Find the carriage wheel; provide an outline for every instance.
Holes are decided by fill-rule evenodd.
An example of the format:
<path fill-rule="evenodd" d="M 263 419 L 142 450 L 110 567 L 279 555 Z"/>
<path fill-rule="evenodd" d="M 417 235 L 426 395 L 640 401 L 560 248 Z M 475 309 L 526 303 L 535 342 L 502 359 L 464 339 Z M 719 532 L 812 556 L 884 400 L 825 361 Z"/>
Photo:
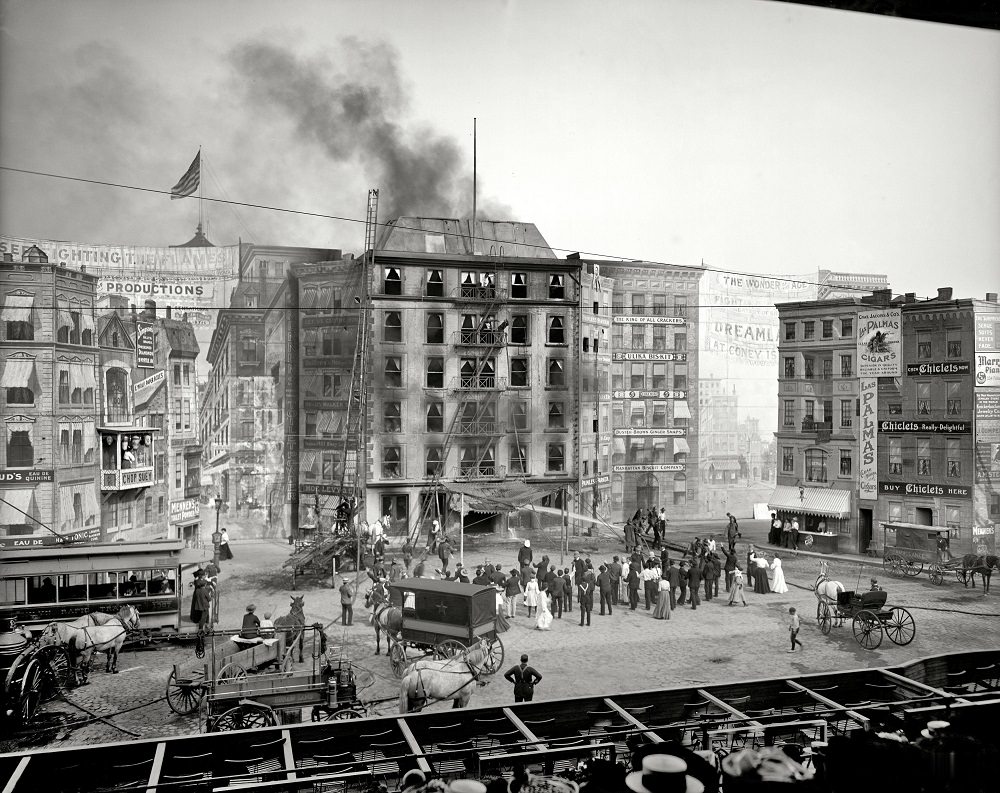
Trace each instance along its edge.
<path fill-rule="evenodd" d="M 970 571 L 962 567 L 955 567 L 955 573 L 957 578 L 960 583 L 967 586 L 969 582 L 970 575 Z"/>
<path fill-rule="evenodd" d="M 818 605 L 818 626 L 824 635 L 829 635 L 832 628 L 833 617 L 832 612 L 828 604 L 821 601 Z"/>
<path fill-rule="evenodd" d="M 929 577 L 931 582 L 936 585 L 941 585 L 944 580 L 944 568 L 939 564 L 935 563 L 930 565 L 928 572 Z"/>
<path fill-rule="evenodd" d="M 169 707 L 176 713 L 180 715 L 190 715 L 198 709 L 204 696 L 204 688 L 200 680 L 176 678 L 175 671 L 172 671 L 167 682 L 166 697 Z"/>
<path fill-rule="evenodd" d="M 885 632 L 893 643 L 900 646 L 908 645 L 915 638 L 915 620 L 907 609 L 897 606 L 893 606 L 884 626 Z"/>
<path fill-rule="evenodd" d="M 904 576 L 911 577 L 917 576 L 923 569 L 923 562 L 919 560 L 915 560 L 907 558 L 903 560 L 901 567 Z"/>
<path fill-rule="evenodd" d="M 240 705 L 226 711 L 216 719 L 211 728 L 212 732 L 228 731 L 276 726 L 274 711 L 270 707 L 253 705 Z"/>
<path fill-rule="evenodd" d="M 346 708 L 328 713 L 324 720 L 328 721 L 349 720 L 358 719 L 362 718 L 362 714 L 350 708 Z"/>
<path fill-rule="evenodd" d="M 898 573 L 899 560 L 896 556 L 889 554 L 884 557 L 883 562 L 883 568 L 886 573 L 892 575 L 897 575 Z"/>
<path fill-rule="evenodd" d="M 467 651 L 467 646 L 462 642 L 456 639 L 446 639 L 438 644 L 434 649 L 435 658 L 445 660 L 463 655 Z"/>
<path fill-rule="evenodd" d="M 862 610 L 855 615 L 853 622 L 853 630 L 854 636 L 859 645 L 868 650 L 873 650 L 879 647 L 883 639 L 883 628 L 879 619 L 871 610 Z"/>
<path fill-rule="evenodd" d="M 496 636 L 489 642 L 488 649 L 488 653 L 483 662 L 483 672 L 488 675 L 495 675 L 502 667 L 505 655 L 504 646 L 500 637 Z"/>
<path fill-rule="evenodd" d="M 393 673 L 397 678 L 402 678 L 407 666 L 407 658 L 404 645 L 400 642 L 394 639 L 390 639 L 388 656 Z"/>
<path fill-rule="evenodd" d="M 229 683 L 241 681 L 247 679 L 247 670 L 241 665 L 234 662 L 225 664 L 219 672 L 216 679 L 216 683 Z"/>
<path fill-rule="evenodd" d="M 60 691 L 70 686 L 73 681 L 73 676 L 67 648 L 60 646 L 48 646 L 39 649 L 39 658 L 41 662 L 45 686 L 43 695 L 46 700 L 56 696 Z"/>
<path fill-rule="evenodd" d="M 42 699 L 43 679 L 42 667 L 36 658 L 27 663 L 21 676 L 19 687 L 20 716 L 22 724 L 28 724 L 33 717 Z"/>

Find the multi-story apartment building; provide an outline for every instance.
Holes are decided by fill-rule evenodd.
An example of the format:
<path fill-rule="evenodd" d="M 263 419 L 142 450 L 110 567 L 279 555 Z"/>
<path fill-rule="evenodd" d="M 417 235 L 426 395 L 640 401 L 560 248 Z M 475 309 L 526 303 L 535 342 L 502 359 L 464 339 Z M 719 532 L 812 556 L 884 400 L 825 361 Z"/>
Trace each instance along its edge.
<path fill-rule="evenodd" d="M 837 534 L 840 551 L 865 551 L 871 539 L 867 521 L 863 532 L 859 529 L 858 478 L 859 440 L 859 385 L 857 365 L 857 319 L 859 310 L 887 305 L 891 294 L 886 290 L 868 296 L 777 304 L 780 324 L 778 397 L 779 419 L 775 435 L 778 460 L 777 485 L 768 505 L 783 518 L 798 517 L 803 531 L 825 530 Z"/>
<path fill-rule="evenodd" d="M 637 508 L 667 506 L 670 517 L 683 518 L 695 515 L 699 511 L 697 393 L 698 373 L 699 282 L 704 272 L 699 268 L 638 263 L 601 262 L 601 274 L 614 280 L 611 326 L 612 467 L 612 519 L 618 523 L 631 516 Z"/>
<path fill-rule="evenodd" d="M 372 276 L 371 387 L 368 397 L 371 426 L 369 451 L 372 463 L 367 485 L 367 514 L 416 519 L 434 472 L 441 466 L 444 480 L 491 489 L 515 479 L 537 494 L 549 493 L 548 507 L 560 506 L 579 484 L 580 402 L 580 260 L 557 260 L 533 224 L 480 221 L 472 234 L 466 221 L 402 217 L 390 223 L 378 243 Z M 470 495 L 466 500 L 465 527 L 486 530 L 499 527 L 504 516 L 495 507 Z M 458 522 L 459 498 L 437 505 L 451 527 Z M 541 513 L 523 510 L 517 514 L 528 522 Z M 492 251 L 484 250 L 484 240 L 493 240 Z"/>
<path fill-rule="evenodd" d="M 897 521 L 949 527 L 952 554 L 995 552 L 994 526 L 1000 515 L 1000 499 L 995 488 L 1000 460 L 993 461 L 1000 436 L 1000 371 L 997 367 L 1000 312 L 995 292 L 988 294 L 986 300 L 952 298 L 952 289 L 943 287 L 935 298 L 919 301 L 910 293 L 892 303 L 901 310 L 902 326 L 901 340 L 903 366 L 900 378 L 880 378 L 878 392 L 878 501 L 872 505 L 876 522 Z"/>
<path fill-rule="evenodd" d="M 742 478 L 746 479 L 740 460 L 743 449 L 740 442 L 739 399 L 735 385 L 721 379 L 701 377 L 698 383 L 699 433 L 699 478 L 706 484 L 724 488 L 733 486 Z"/>

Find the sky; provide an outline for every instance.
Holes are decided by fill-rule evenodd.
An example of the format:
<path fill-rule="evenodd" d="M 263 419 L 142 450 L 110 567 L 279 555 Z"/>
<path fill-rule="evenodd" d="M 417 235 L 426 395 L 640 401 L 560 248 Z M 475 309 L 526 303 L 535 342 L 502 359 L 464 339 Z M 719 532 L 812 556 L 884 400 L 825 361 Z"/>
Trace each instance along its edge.
<path fill-rule="evenodd" d="M 242 241 L 362 250 L 367 190 L 380 188 L 380 221 L 399 215 L 471 216 L 473 119 L 477 119 L 478 216 L 534 223 L 560 256 L 569 251 L 755 273 L 803 273 L 820 269 L 888 274 L 893 291 L 933 295 L 940 286 L 954 286 L 956 297 L 979 297 L 1000 287 L 1000 33 L 760 0 L 670 0 L 473 2 L 274 2 L 209 0 L 1 0 L 0 5 L 0 165 L 169 191 L 202 146 L 205 196 L 338 216 L 339 220 L 207 204 L 207 234 L 216 245 Z M 0 234 L 108 244 L 170 245 L 190 239 L 199 215 L 195 200 L 171 201 L 164 195 L 0 171 Z"/>

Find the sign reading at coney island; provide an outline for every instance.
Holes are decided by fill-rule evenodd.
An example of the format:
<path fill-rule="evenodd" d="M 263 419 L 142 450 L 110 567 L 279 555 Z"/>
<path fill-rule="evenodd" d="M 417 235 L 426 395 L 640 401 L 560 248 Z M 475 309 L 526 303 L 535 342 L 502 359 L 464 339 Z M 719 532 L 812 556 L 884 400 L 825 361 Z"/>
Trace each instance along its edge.
<path fill-rule="evenodd" d="M 859 378 L 878 377 L 901 377 L 901 308 L 863 311 L 858 312 L 857 346 L 858 374 Z"/>

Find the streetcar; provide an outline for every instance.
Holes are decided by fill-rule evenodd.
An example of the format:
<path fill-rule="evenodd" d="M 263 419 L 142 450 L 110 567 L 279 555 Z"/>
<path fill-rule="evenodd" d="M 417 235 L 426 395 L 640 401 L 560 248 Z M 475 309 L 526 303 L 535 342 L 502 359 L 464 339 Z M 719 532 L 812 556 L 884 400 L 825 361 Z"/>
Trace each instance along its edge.
<path fill-rule="evenodd" d="M 197 625 L 191 621 L 184 602 L 190 601 L 190 585 L 194 570 L 204 559 L 203 552 L 184 548 L 183 539 L 21 548 L 0 547 L 0 609 L 37 635 L 52 621 L 69 621 L 96 611 L 115 613 L 125 604 L 138 609 L 145 636 L 170 636 L 197 633 Z"/>

